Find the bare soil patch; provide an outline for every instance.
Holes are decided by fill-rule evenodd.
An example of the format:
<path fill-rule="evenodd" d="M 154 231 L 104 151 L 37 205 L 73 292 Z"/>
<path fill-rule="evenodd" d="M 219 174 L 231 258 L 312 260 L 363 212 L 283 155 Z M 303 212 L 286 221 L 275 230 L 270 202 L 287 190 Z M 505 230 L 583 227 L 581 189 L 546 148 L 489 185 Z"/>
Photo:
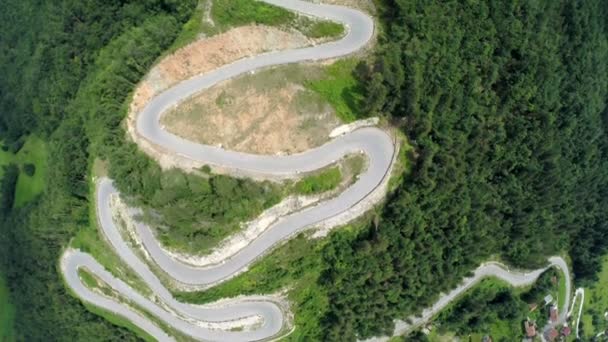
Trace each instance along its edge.
<path fill-rule="evenodd" d="M 253 75 L 247 75 L 218 85 L 183 103 L 175 109 L 162 116 L 161 123 L 166 129 L 189 140 L 211 145 L 218 145 L 227 149 L 260 154 L 288 154 L 305 151 L 326 142 L 332 129 L 340 125 L 332 107 L 317 94 L 303 87 L 301 83 L 319 73 L 319 68 L 311 65 L 303 66 L 292 65 L 263 71 Z"/>
<path fill-rule="evenodd" d="M 292 49 L 309 45 L 313 43 L 301 33 L 295 30 L 286 31 L 272 27 L 257 25 L 249 25 L 236 28 L 209 38 L 200 39 L 186 46 L 167 56 L 154 66 L 146 77 L 135 90 L 130 109 L 131 114 L 139 112 L 148 101 L 155 95 L 177 83 L 203 73 L 211 71 L 219 67 L 243 58 L 257 55 L 261 53 L 278 50 Z"/>

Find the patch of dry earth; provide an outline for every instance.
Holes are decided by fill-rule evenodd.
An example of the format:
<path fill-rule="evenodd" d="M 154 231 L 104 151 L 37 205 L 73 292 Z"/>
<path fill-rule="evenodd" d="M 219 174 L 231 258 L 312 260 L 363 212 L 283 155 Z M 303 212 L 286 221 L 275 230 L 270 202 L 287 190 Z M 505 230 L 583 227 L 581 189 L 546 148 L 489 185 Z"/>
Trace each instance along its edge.
<path fill-rule="evenodd" d="M 288 154 L 305 151 L 327 141 L 330 131 L 340 124 L 331 106 L 318 99 L 316 95 L 300 86 L 290 82 L 270 87 L 259 87 L 253 82 L 249 82 L 252 76 L 247 76 L 248 80 L 231 80 L 212 88 L 163 115 L 161 123 L 166 129 L 189 140 L 211 145 L 217 145 L 232 150 L 261 154 Z"/>

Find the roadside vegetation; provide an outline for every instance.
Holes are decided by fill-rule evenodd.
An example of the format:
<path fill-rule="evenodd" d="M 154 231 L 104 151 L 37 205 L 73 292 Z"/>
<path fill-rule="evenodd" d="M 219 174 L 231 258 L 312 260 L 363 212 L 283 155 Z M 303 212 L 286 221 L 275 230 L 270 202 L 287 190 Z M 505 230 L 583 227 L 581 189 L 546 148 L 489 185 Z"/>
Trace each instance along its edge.
<path fill-rule="evenodd" d="M 62 250 L 77 232 L 90 226 L 88 194 L 88 167 L 103 146 L 123 145 L 124 131 L 113 136 L 108 124 L 119 126 L 126 109 L 123 105 L 131 89 L 161 52 L 168 48 L 195 6 L 195 1 L 183 1 L 173 4 L 150 1 L 145 4 L 133 2 L 110 3 L 95 1 L 89 3 L 62 1 L 58 12 L 58 4 L 8 0 L 0 3 L 0 29 L 3 41 L 10 45 L 0 51 L 0 112 L 0 141 L 9 146 L 33 133 L 45 142 L 48 157 L 43 192 L 39 199 L 0 216 L 0 261 L 16 317 L 13 332 L 16 340 L 31 341 L 89 341 L 96 340 L 133 341 L 140 340 L 134 333 L 90 312 L 80 301 L 70 295 L 62 280 L 57 263 Z M 36 168 L 33 177 L 40 177 L 45 168 L 32 161 Z"/>
<path fill-rule="evenodd" d="M 304 30 L 304 34 L 311 38 L 337 37 L 344 35 L 344 27 L 340 24 L 334 22 L 326 21 L 316 21 L 312 24 L 309 24 L 307 28 Z"/>
<path fill-rule="evenodd" d="M 282 8 L 259 1 L 253 0 L 214 0 L 211 13 L 215 23 L 222 31 L 232 27 L 245 25 L 254 23 L 271 26 L 282 26 L 286 27 L 296 20 L 297 16 L 295 13 Z"/>
<path fill-rule="evenodd" d="M 302 179 L 295 184 L 295 190 L 300 194 L 308 195 L 312 194 L 316 194 L 332 190 L 338 186 L 342 180 L 342 176 L 339 167 L 332 167 L 325 170 L 320 173 L 307 176 Z"/>
<path fill-rule="evenodd" d="M 599 333 L 608 330 L 608 320 L 605 313 L 608 312 L 608 256 L 603 256 L 601 270 L 596 279 L 585 284 L 585 299 L 581 321 L 581 337 L 585 340 L 592 340 Z M 578 311 L 578 305 L 573 311 Z"/>
<path fill-rule="evenodd" d="M 210 291 L 223 291 L 237 280 L 232 293 L 273 291 L 288 284 L 295 303 L 297 331 L 287 339 L 341 341 L 391 333 L 395 317 L 405 317 L 432 303 L 437 294 L 454 286 L 481 261 L 499 251 L 507 260 L 527 268 L 543 263 L 546 256 L 565 249 L 572 255 L 576 279 L 594 279 L 608 247 L 608 176 L 606 105 L 608 93 L 606 8 L 601 1 L 567 2 L 532 2 L 490 1 L 484 2 L 387 0 L 378 3 L 385 29 L 376 58 L 365 65 L 336 66 L 328 84 L 306 84 L 329 101 L 347 122 L 361 113 L 384 116 L 403 131 L 413 144 L 411 172 L 390 196 L 384 209 L 360 228 L 337 232 L 310 249 L 298 253 L 296 247 L 305 246 L 300 237 L 286 244 L 294 254 L 261 260 L 251 271 Z M 0 258 L 15 310 L 14 331 L 17 340 L 106 340 L 137 341 L 135 334 L 90 313 L 80 301 L 70 296 L 58 273 L 57 260 L 63 248 L 79 231 L 91 228 L 88 175 L 90 162 L 99 155 L 110 160 L 110 173 L 123 193 L 138 201 L 149 200 L 159 191 L 175 189 L 172 182 L 165 188 L 159 168 L 126 140 L 122 125 L 130 92 L 160 54 L 170 47 L 196 6 L 195 1 L 163 2 L 62 2 L 62 12 L 51 4 L 9 0 L 0 2 L 0 31 L 9 48 L 0 49 L 0 135 L 9 146 L 33 132 L 45 141 L 49 155 L 45 190 L 39 200 L 4 214 L 0 221 Z M 596 297 L 590 294 L 585 326 L 602 326 L 602 288 L 598 286 Z M 361 90 L 351 79 L 364 79 Z"/>
<path fill-rule="evenodd" d="M 605 18 L 606 10 L 601 1 L 536 3 L 508 1 L 488 1 L 479 3 L 396 0 L 381 2 L 380 14 L 386 29 L 380 38 L 375 61 L 356 69 L 365 81 L 364 113 L 382 113 L 405 132 L 414 149 L 411 173 L 388 200 L 376 228 L 372 224 L 349 244 L 337 249 L 327 264 L 334 265 L 322 280 L 329 297 L 329 311 L 323 319 L 324 340 L 351 340 L 392 333 L 394 317 L 405 317 L 430 304 L 437 294 L 451 288 L 480 263 L 498 252 L 508 262 L 527 269 L 541 265 L 548 256 L 567 250 L 572 259 L 576 280 L 593 278 L 600 268 L 600 261 L 608 246 L 608 195 L 608 140 L 606 119 L 608 40 Z"/>
<path fill-rule="evenodd" d="M 140 176 L 144 177 L 143 182 L 147 185 L 143 194 L 131 194 L 132 204 L 142 208 L 145 212 L 143 219 L 156 229 L 158 239 L 167 247 L 194 254 L 203 254 L 223 239 L 240 228 L 240 223 L 253 219 L 263 211 L 278 203 L 284 195 L 284 189 L 278 184 L 270 182 L 257 182 L 246 179 L 237 179 L 222 175 L 212 175 L 204 176 L 189 174 L 174 169 L 167 172 L 161 172 L 156 164 L 150 163 Z M 114 167 L 113 179 L 126 176 L 133 170 Z"/>
<path fill-rule="evenodd" d="M 319 79 L 307 82 L 306 86 L 319 94 L 332 105 L 340 119 L 344 122 L 348 123 L 367 116 L 363 106 L 365 97 L 364 94 L 365 90 L 361 81 L 358 77 L 357 70 L 358 60 L 354 58 L 348 58 L 339 60 L 332 64 L 326 67 L 324 76 Z"/>
<path fill-rule="evenodd" d="M 178 342 L 193 342 L 197 340 L 169 326 L 154 315 L 135 303 L 123 297 L 106 283 L 95 275 L 85 269 L 78 272 L 80 278 L 87 287 L 94 291 L 99 292 L 108 297 L 125 304 L 142 316 L 147 318 L 156 325 L 162 329 L 171 336 Z M 121 316 L 104 309 L 85 304 L 91 311 L 116 325 L 124 327 L 136 333 L 143 340 L 152 342 L 156 340 L 145 331 Z"/>
<path fill-rule="evenodd" d="M 343 35 L 344 31 L 344 27 L 340 24 L 329 21 L 310 18 L 285 9 L 256 0 L 213 0 L 211 15 L 216 27 L 221 31 L 225 31 L 229 28 L 251 24 L 257 24 L 280 27 L 286 29 L 297 29 L 307 36 L 314 39 L 323 38 L 337 38 Z"/>
<path fill-rule="evenodd" d="M 352 240 L 358 231 L 367 225 L 372 215 L 368 215 L 353 223 L 335 230 L 328 239 L 310 239 L 307 233 L 301 233 L 273 251 L 267 256 L 252 265 L 247 272 L 205 291 L 197 292 L 183 292 L 175 293 L 176 298 L 185 302 L 198 303 L 207 303 L 224 298 L 235 297 L 239 295 L 277 293 L 287 289 L 287 297 L 292 305 L 291 309 L 295 315 L 295 331 L 283 339 L 287 341 L 320 340 L 323 332 L 319 318 L 323 316 L 328 310 L 328 300 L 326 288 L 319 282 L 325 275 L 329 266 L 326 262 L 326 253 L 332 250 L 330 246 Z"/>
<path fill-rule="evenodd" d="M 254 24 L 277 27 L 287 30 L 296 29 L 309 38 L 316 39 L 337 39 L 345 33 L 343 25 L 330 21 L 311 18 L 256 0 L 199 0 L 199 3 L 189 20 L 185 23 L 182 30 L 173 43 L 164 53 L 166 55 L 194 41 L 202 36 L 209 37 L 226 31 L 232 28 L 242 26 Z M 205 12 L 209 6 L 209 17 L 205 19 Z"/>
<path fill-rule="evenodd" d="M 472 341 L 481 342 L 484 336 L 489 336 L 495 341 L 505 341 L 520 340 L 525 337 L 524 321 L 529 318 L 531 322 L 535 322 L 539 334 L 548 321 L 549 307 L 544 302 L 544 297 L 550 294 L 556 300 L 559 286 L 558 282 L 564 279 L 563 274 L 554 268 L 552 268 L 542 274 L 534 284 L 526 287 L 516 288 L 497 278 L 486 278 L 469 290 L 455 302 L 451 304 L 433 319 L 428 328 L 431 332 L 427 337 L 420 333 L 414 333 L 406 338 L 412 338 L 416 341 L 425 341 L 436 342 L 451 338 L 468 338 Z"/>

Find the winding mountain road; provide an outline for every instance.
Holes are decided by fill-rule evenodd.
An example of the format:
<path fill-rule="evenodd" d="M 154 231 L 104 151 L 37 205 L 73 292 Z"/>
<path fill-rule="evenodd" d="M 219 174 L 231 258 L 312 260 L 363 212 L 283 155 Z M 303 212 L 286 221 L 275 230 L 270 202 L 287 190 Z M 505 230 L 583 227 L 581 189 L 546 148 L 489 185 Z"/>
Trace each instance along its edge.
<path fill-rule="evenodd" d="M 476 269 L 471 277 L 466 278 L 455 288 L 446 294 L 442 294 L 438 300 L 430 307 L 424 309 L 419 316 L 411 316 L 406 321 L 402 320 L 396 320 L 393 336 L 403 335 L 413 331 L 428 322 L 451 302 L 455 300 L 462 294 L 485 278 L 491 277 L 495 277 L 504 281 L 515 287 L 518 287 L 530 285 L 536 281 L 540 275 L 550 267 L 556 267 L 560 269 L 566 278 L 566 300 L 560 309 L 560 317 L 556 325 L 566 322 L 569 303 L 571 295 L 571 278 L 568 266 L 564 259 L 558 256 L 555 256 L 548 259 L 549 263 L 547 267 L 525 272 L 515 270 L 511 270 L 506 266 L 500 263 L 494 262 L 488 262 L 481 265 Z M 388 341 L 390 337 L 376 337 L 365 340 L 367 342 L 375 342 Z"/>
<path fill-rule="evenodd" d="M 293 235 L 345 212 L 367 197 L 387 179 L 392 165 L 396 148 L 392 139 L 386 132 L 377 128 L 362 128 L 338 137 L 319 147 L 302 153 L 286 156 L 253 155 L 190 142 L 162 129 L 159 123 L 162 114 L 185 99 L 220 82 L 261 68 L 296 62 L 341 57 L 359 50 L 371 39 L 374 29 L 373 20 L 364 13 L 343 7 L 296 0 L 262 0 L 310 16 L 320 17 L 342 23 L 347 27 L 347 34 L 340 40 L 313 47 L 264 54 L 238 61 L 180 83 L 153 98 L 136 118 L 136 133 L 170 153 L 256 178 L 297 178 L 299 174 L 323 168 L 348 154 L 363 152 L 369 160 L 368 167 L 351 186 L 335 197 L 317 205 L 284 217 L 276 222 L 250 243 L 222 262 L 204 267 L 193 267 L 174 259 L 163 250 L 149 227 L 136 223 L 136 231 L 147 253 L 158 268 L 178 283 L 208 287 L 223 281 L 246 269 L 250 264 L 273 248 Z M 67 284 L 75 294 L 84 301 L 124 317 L 158 340 L 165 341 L 174 340 L 166 332 L 134 308 L 143 309 L 165 325 L 195 339 L 219 341 L 254 341 L 272 339 L 288 332 L 291 328 L 285 307 L 276 297 L 252 296 L 224 301 L 220 304 L 195 305 L 178 302 L 146 262 L 139 257 L 121 234 L 113 218 L 111 203 L 113 198 L 119 195 L 111 180 L 103 178 L 97 182 L 96 196 L 97 214 L 102 232 L 120 258 L 138 275 L 154 294 L 153 298 L 148 298 L 109 272 L 90 255 L 79 250 L 67 249 L 61 259 L 61 268 Z M 87 287 L 78 275 L 83 268 L 92 273 L 119 294 L 121 299 L 109 297 Z M 480 276 L 494 275 L 506 278 L 515 283 L 533 281 L 542 270 L 522 275 L 507 272 L 494 265 L 485 265 Z M 434 313 L 470 286 L 465 284 L 440 299 L 430 311 Z M 233 322 L 243 322 L 244 329 L 234 329 Z M 129 305 L 120 302 L 127 300 Z"/>
<path fill-rule="evenodd" d="M 270 156 L 247 154 L 195 143 L 185 140 L 162 129 L 158 123 L 162 114 L 185 99 L 220 82 L 260 68 L 302 61 L 334 58 L 350 54 L 362 48 L 372 37 L 374 29 L 373 20 L 361 12 L 339 6 L 323 5 L 297 0 L 264 0 L 266 2 L 305 14 L 340 22 L 347 28 L 347 33 L 341 40 L 311 47 L 266 54 L 237 61 L 180 83 L 152 99 L 137 117 L 136 130 L 139 135 L 173 154 L 257 178 L 297 178 L 300 174 L 322 168 L 351 153 L 365 153 L 369 161 L 368 166 L 355 183 L 337 196 L 318 205 L 280 219 L 252 242 L 222 263 L 203 268 L 196 268 L 176 261 L 164 252 L 148 227 L 137 223 L 137 232 L 147 252 L 161 270 L 178 282 L 190 285 L 213 285 L 226 279 L 241 271 L 273 247 L 296 233 L 343 213 L 364 199 L 388 177 L 395 151 L 393 139 L 385 132 L 376 128 L 364 128 L 342 135 L 319 147 L 305 152 L 288 156 Z M 199 306 L 181 303 L 174 299 L 158 277 L 124 239 L 113 219 L 111 201 L 118 193 L 108 178 L 97 181 L 96 195 L 97 213 L 101 229 L 117 254 L 147 285 L 154 294 L 154 299 L 147 298 L 103 268 L 92 256 L 80 251 L 68 249 L 61 258 L 61 266 L 66 282 L 75 294 L 84 301 L 125 317 L 158 340 L 173 340 L 169 335 L 132 307 L 143 309 L 170 327 L 194 338 L 204 340 L 249 341 L 273 338 L 289 329 L 285 316 L 284 308 L 271 297 L 246 297 L 216 305 Z M 86 269 L 130 302 L 125 306 L 115 298 L 107 297 L 85 286 L 79 275 L 79 269 Z M 240 320 L 256 323 L 241 331 L 226 329 L 225 323 Z"/>

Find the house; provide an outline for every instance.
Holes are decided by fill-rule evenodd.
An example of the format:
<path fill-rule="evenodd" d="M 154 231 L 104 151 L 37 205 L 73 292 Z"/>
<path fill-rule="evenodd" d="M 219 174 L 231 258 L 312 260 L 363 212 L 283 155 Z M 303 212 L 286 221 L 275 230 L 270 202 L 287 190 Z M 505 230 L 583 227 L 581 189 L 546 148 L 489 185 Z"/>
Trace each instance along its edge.
<path fill-rule="evenodd" d="M 524 326 L 527 338 L 532 338 L 536 336 L 536 327 L 535 322 L 533 322 L 528 319 L 529 320 L 524 321 Z"/>
<path fill-rule="evenodd" d="M 561 334 L 566 337 L 570 335 L 571 333 L 571 328 L 569 326 L 565 325 L 564 325 L 561 331 Z"/>
<path fill-rule="evenodd" d="M 546 340 L 550 342 L 555 341 L 555 340 L 559 335 L 558 331 L 554 328 L 550 328 L 552 329 L 546 331 L 545 334 L 545 336 Z"/>
<path fill-rule="evenodd" d="M 558 320 L 558 310 L 557 305 L 553 304 L 550 308 L 549 312 L 550 314 L 550 320 L 552 323 L 556 323 Z"/>

